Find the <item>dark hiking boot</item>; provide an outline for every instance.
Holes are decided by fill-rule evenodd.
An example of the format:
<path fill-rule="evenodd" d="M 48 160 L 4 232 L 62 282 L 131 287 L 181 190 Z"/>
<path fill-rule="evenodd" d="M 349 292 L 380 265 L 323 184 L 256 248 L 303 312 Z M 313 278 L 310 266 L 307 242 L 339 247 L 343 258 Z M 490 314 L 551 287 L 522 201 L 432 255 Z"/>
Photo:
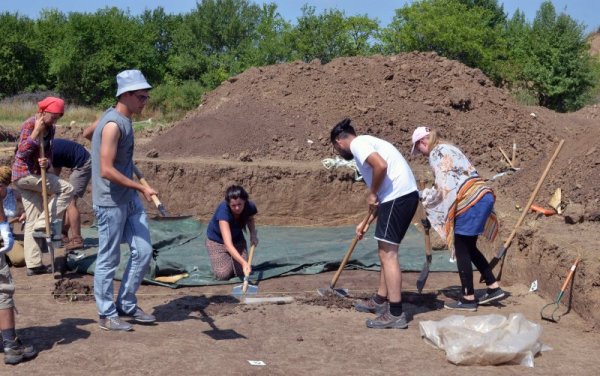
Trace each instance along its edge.
<path fill-rule="evenodd" d="M 448 302 L 444 303 L 444 308 L 448 309 L 457 310 L 467 311 L 471 311 L 473 312 L 477 310 L 478 302 L 476 299 L 472 300 L 468 300 L 461 297 L 458 301 Z"/>
<path fill-rule="evenodd" d="M 138 322 L 139 323 L 152 323 L 156 321 L 156 319 L 153 315 L 145 313 L 140 307 L 136 306 L 135 310 L 131 313 L 127 313 L 122 310 L 119 308 L 117 308 L 117 312 L 118 312 L 120 316 L 130 317 L 134 319 L 134 321 Z"/>
<path fill-rule="evenodd" d="M 37 275 L 50 273 L 51 271 L 52 270 L 48 267 L 44 265 L 42 265 L 40 266 L 31 268 L 27 268 L 27 273 L 26 271 L 27 276 L 32 276 Z"/>
<path fill-rule="evenodd" d="M 408 326 L 406 315 L 404 312 L 399 316 L 395 316 L 390 313 L 388 309 L 386 312 L 380 315 L 374 319 L 370 319 L 366 320 L 366 325 L 368 328 L 381 329 L 393 328 L 398 329 L 406 329 Z"/>
<path fill-rule="evenodd" d="M 9 364 L 14 365 L 35 357 L 37 354 L 37 352 L 32 345 L 23 345 L 19 338 L 15 338 L 15 340 L 11 341 L 4 341 L 3 344 L 4 356 L 4 360 L 5 364 Z"/>
<path fill-rule="evenodd" d="M 381 304 L 376 303 L 373 296 L 371 298 L 355 302 L 354 306 L 357 311 L 361 312 L 374 313 L 379 315 L 384 313 L 388 310 L 389 304 L 387 301 Z"/>
<path fill-rule="evenodd" d="M 486 305 L 492 303 L 501 299 L 505 296 L 505 293 L 500 287 L 493 289 L 488 288 L 485 294 L 480 298 L 479 299 L 479 304 L 482 305 Z"/>
<path fill-rule="evenodd" d="M 105 330 L 112 331 L 129 331 L 133 330 L 132 325 L 121 320 L 117 315 L 113 317 L 101 318 L 99 321 L 100 328 Z"/>

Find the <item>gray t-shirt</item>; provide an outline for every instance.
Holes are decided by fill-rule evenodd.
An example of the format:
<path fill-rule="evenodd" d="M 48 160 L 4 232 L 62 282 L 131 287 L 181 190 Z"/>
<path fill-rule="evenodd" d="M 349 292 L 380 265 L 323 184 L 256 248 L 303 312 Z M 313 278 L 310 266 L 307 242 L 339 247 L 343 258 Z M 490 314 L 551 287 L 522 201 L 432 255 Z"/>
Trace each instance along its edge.
<path fill-rule="evenodd" d="M 128 178 L 132 179 L 133 173 L 134 133 L 131 120 L 120 113 L 114 108 L 110 108 L 103 115 L 97 125 L 92 138 L 92 184 L 93 204 L 99 206 L 106 206 L 113 207 L 125 204 L 131 201 L 137 192 L 133 189 L 119 185 L 101 177 L 100 172 L 100 150 L 102 139 L 102 132 L 105 125 L 110 122 L 116 123 L 120 131 L 120 137 L 118 141 L 116 156 L 113 164 L 116 169 Z"/>

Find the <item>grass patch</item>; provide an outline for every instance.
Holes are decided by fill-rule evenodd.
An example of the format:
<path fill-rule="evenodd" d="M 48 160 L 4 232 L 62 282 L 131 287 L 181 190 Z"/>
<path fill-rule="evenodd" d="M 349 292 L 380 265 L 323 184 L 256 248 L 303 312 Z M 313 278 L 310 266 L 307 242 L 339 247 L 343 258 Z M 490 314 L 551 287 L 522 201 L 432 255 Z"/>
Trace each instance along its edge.
<path fill-rule="evenodd" d="M 13 129 L 18 131 L 22 123 L 27 119 L 37 113 L 37 102 L 31 101 L 0 101 L 0 125 L 6 128 Z M 90 107 L 75 105 L 65 105 L 65 115 L 57 121 L 59 126 L 79 126 L 84 128 L 91 124 L 101 116 L 104 110 L 100 110 Z M 182 111 L 176 119 L 171 116 L 166 120 L 159 108 L 147 108 L 140 114 L 134 116 L 133 121 L 135 130 L 138 131 L 150 127 L 165 127 L 169 126 L 171 122 L 179 119 L 185 115 Z"/>

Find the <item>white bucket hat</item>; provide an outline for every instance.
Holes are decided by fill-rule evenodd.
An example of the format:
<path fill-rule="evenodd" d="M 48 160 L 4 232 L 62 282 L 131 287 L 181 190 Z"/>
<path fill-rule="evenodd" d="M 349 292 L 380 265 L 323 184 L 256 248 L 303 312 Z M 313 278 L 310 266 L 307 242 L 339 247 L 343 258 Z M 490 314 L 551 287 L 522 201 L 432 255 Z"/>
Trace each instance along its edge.
<path fill-rule="evenodd" d="M 141 71 L 137 70 L 126 70 L 121 72 L 116 76 L 118 87 L 116 97 L 119 97 L 122 93 L 133 91 L 147 89 L 151 89 L 152 87 L 146 80 Z"/>

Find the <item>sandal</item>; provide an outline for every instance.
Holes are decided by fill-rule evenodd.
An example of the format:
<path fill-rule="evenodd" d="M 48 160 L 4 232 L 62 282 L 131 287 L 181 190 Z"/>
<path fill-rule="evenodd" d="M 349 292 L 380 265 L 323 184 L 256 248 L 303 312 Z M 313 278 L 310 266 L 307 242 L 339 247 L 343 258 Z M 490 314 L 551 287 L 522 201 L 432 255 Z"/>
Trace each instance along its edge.
<path fill-rule="evenodd" d="M 69 243 L 65 245 L 65 249 L 68 251 L 80 249 L 84 248 L 84 241 L 82 237 L 80 236 L 76 236 L 71 239 Z"/>

